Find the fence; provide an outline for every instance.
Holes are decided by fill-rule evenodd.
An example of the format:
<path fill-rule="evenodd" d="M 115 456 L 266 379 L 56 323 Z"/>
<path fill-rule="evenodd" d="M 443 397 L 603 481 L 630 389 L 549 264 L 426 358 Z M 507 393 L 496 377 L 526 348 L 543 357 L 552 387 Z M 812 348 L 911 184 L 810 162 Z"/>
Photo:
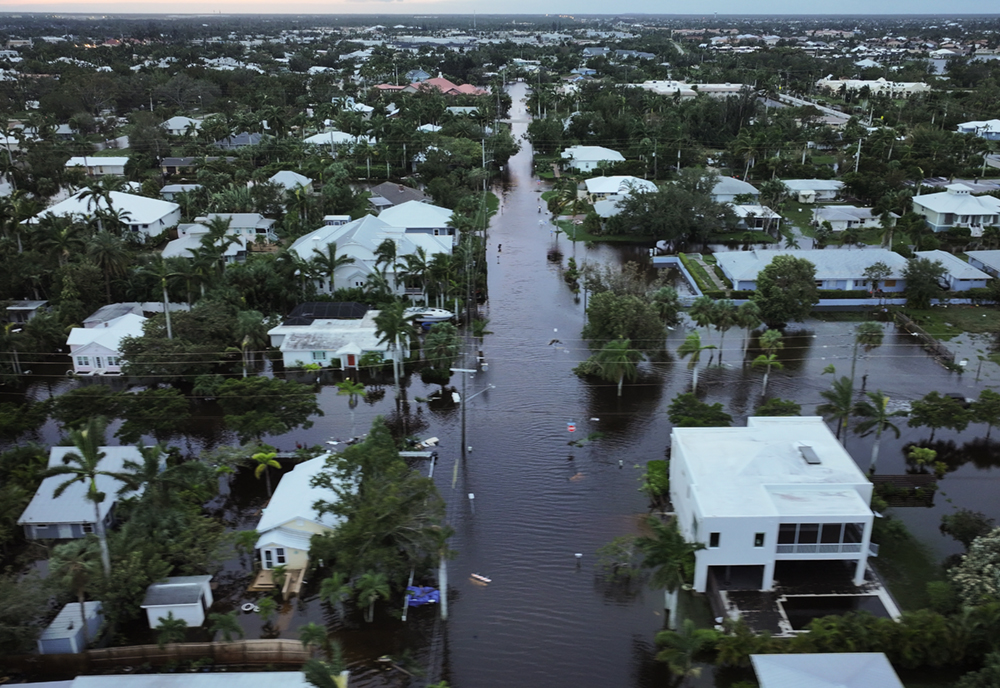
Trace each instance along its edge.
<path fill-rule="evenodd" d="M 955 356 L 949 349 L 927 332 L 909 317 L 903 313 L 897 310 L 892 310 L 893 316 L 897 325 L 906 331 L 918 337 L 926 350 L 940 362 L 944 364 L 954 364 Z"/>

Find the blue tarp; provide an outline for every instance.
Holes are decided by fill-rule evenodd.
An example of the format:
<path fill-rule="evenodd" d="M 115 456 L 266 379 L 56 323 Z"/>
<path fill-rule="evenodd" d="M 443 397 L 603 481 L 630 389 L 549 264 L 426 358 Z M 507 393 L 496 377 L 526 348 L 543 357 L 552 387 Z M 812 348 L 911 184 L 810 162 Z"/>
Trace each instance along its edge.
<path fill-rule="evenodd" d="M 427 604 L 440 602 L 440 590 L 431 587 L 409 586 L 407 589 L 407 602 L 408 606 L 421 606 Z"/>

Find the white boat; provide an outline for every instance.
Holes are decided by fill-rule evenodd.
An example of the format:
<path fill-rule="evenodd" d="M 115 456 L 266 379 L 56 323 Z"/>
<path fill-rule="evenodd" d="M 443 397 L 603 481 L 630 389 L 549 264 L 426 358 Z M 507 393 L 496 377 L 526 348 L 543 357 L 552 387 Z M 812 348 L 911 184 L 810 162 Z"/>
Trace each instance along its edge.
<path fill-rule="evenodd" d="M 453 313 L 444 309 L 427 307 L 411 307 L 404 310 L 404 317 L 422 323 L 434 323 L 450 321 L 455 317 Z"/>

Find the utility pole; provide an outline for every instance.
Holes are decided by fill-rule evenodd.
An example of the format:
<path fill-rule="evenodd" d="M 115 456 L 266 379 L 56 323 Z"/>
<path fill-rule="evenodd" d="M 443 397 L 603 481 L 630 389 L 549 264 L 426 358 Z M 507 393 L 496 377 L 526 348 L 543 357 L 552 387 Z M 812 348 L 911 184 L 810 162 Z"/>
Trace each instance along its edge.
<path fill-rule="evenodd" d="M 856 155 L 856 159 L 854 171 L 856 174 L 858 171 L 860 160 L 860 154 L 862 141 L 863 140 L 859 139 L 858 144 Z"/>

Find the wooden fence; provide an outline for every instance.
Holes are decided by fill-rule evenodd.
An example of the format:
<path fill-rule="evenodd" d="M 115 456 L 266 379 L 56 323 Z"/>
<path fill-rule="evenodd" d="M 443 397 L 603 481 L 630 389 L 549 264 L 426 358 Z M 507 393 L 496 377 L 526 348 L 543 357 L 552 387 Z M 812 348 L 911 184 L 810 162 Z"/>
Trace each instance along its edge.
<path fill-rule="evenodd" d="M 898 310 L 892 310 L 893 316 L 897 325 L 906 331 L 917 336 L 926 350 L 940 362 L 946 364 L 953 364 L 956 356 L 945 346 L 910 318 L 906 315 Z"/>
<path fill-rule="evenodd" d="M 266 666 L 299 668 L 312 656 L 299 640 L 285 639 L 265 640 L 238 640 L 231 642 L 176 643 L 167 645 L 162 649 L 156 645 L 143 645 L 95 649 L 76 654 L 36 655 L 23 655 L 0 658 L 0 664 L 5 670 L 40 676 L 62 676 L 104 672 L 146 665 L 155 667 L 189 661 L 210 660 L 212 664 L 233 667 L 261 667 Z"/>

